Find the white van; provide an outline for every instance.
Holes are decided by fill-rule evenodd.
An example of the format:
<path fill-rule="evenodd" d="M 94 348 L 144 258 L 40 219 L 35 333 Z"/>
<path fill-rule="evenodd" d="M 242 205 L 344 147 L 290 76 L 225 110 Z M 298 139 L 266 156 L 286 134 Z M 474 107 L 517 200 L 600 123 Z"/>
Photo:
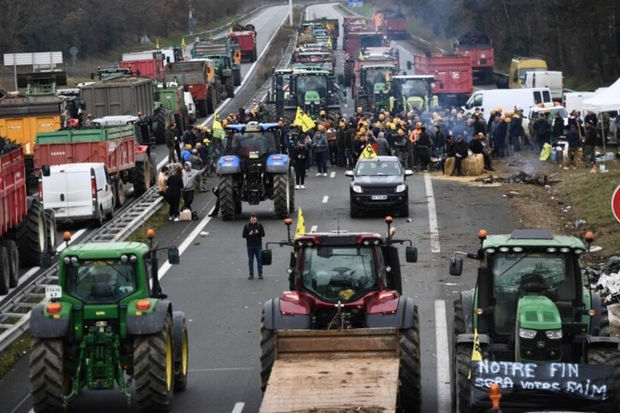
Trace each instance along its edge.
<path fill-rule="evenodd" d="M 99 225 L 112 216 L 115 203 L 112 184 L 105 163 L 74 163 L 41 167 L 42 171 L 39 186 L 39 196 L 43 203 L 45 209 L 53 210 L 57 220 L 67 222 L 93 220 Z"/>
<path fill-rule="evenodd" d="M 517 109 L 526 110 L 531 107 L 542 103 L 546 106 L 552 106 L 553 104 L 550 89 L 545 87 L 539 88 L 503 89 L 482 90 L 475 91 L 471 96 L 463 108 L 465 112 L 472 113 L 477 109 L 481 110 L 485 118 L 489 117 L 491 111 L 501 107 L 504 112 Z"/>
<path fill-rule="evenodd" d="M 526 72 L 524 86 L 525 88 L 548 87 L 551 92 L 551 98 L 559 102 L 562 98 L 564 80 L 562 71 L 555 71 L 539 70 L 537 71 L 530 71 Z"/>
<path fill-rule="evenodd" d="M 571 92 L 563 94 L 563 99 L 562 103 L 565 108 L 569 114 L 574 110 L 580 111 L 583 116 L 585 114 L 583 108 L 583 101 L 595 95 L 597 92 L 591 92 Z"/>

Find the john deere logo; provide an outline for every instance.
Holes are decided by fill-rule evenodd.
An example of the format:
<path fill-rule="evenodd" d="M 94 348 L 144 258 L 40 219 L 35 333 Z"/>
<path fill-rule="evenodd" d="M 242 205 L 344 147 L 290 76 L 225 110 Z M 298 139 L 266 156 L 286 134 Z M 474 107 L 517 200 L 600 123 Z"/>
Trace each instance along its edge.
<path fill-rule="evenodd" d="M 537 347 L 540 348 L 544 348 L 546 345 L 545 341 L 541 341 L 543 340 L 539 341 L 538 340 Z"/>
<path fill-rule="evenodd" d="M 105 312 L 103 311 L 96 311 L 95 315 L 100 316 L 104 316 L 105 314 Z"/>

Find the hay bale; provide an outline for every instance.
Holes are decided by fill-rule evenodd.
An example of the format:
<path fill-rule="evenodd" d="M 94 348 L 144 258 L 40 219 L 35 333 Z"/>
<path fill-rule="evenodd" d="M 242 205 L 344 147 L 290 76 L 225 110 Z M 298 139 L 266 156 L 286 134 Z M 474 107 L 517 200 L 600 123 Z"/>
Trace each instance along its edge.
<path fill-rule="evenodd" d="M 484 172 L 484 159 L 482 154 L 477 154 L 473 155 L 470 155 L 462 161 L 462 171 L 464 176 L 481 176 Z M 455 157 L 450 157 L 445 160 L 444 166 L 444 174 L 450 176 L 456 175 L 455 162 Z"/>

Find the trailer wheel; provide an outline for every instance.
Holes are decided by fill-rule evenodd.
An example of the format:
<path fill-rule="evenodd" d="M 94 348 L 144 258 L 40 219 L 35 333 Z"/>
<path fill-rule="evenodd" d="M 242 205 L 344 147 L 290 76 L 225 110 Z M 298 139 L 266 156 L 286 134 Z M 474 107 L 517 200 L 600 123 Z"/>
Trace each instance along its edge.
<path fill-rule="evenodd" d="M 272 368 L 275 361 L 275 345 L 274 330 L 266 328 L 264 325 L 264 309 L 261 319 L 261 339 L 260 343 L 261 349 L 261 355 L 260 359 L 261 365 L 261 390 L 265 392 Z"/>
<path fill-rule="evenodd" d="M 22 258 L 22 265 L 29 267 L 40 266 L 41 256 L 47 249 L 45 219 L 43 209 L 41 204 L 37 199 L 33 199 L 27 215 L 17 230 L 16 238 L 19 250 L 19 254 Z"/>
<path fill-rule="evenodd" d="M 235 217 L 235 199 L 233 181 L 233 176 L 229 175 L 221 177 L 219 185 L 219 190 L 220 210 L 223 220 L 233 220 Z"/>
<path fill-rule="evenodd" d="M 57 229 L 54 211 L 47 208 L 44 212 L 46 232 L 46 240 L 49 251 L 55 251 L 56 241 L 56 237 Z"/>
<path fill-rule="evenodd" d="M 286 218 L 289 214 L 288 210 L 290 195 L 290 189 L 289 182 L 290 180 L 288 174 L 273 174 L 273 191 L 274 209 L 275 215 L 279 218 Z"/>
<path fill-rule="evenodd" d="M 189 353 L 188 333 L 187 329 L 186 320 L 183 313 L 179 311 L 173 312 L 173 321 L 172 334 L 174 357 L 174 391 L 184 391 L 187 385 L 187 380 Z"/>
<path fill-rule="evenodd" d="M 174 389 L 174 377 L 173 346 L 171 334 L 171 316 L 167 315 L 163 329 L 155 334 L 134 337 L 133 362 L 133 377 L 135 384 L 136 403 L 140 411 L 166 411 L 171 409 Z"/>
<path fill-rule="evenodd" d="M 16 242 L 10 239 L 7 239 L 2 242 L 7 251 L 8 259 L 9 271 L 8 273 L 9 287 L 13 288 L 17 286 L 19 278 L 19 253 Z"/>
<path fill-rule="evenodd" d="M 158 144 L 165 144 L 165 137 L 167 114 L 167 110 L 163 107 L 159 107 L 155 112 L 153 116 L 153 130 L 155 138 L 155 142 Z"/>
<path fill-rule="evenodd" d="M 4 245 L 0 244 L 0 295 L 8 294 L 10 286 L 10 266 L 9 257 L 7 249 Z"/>
<path fill-rule="evenodd" d="M 71 376 L 65 371 L 64 362 L 64 348 L 62 339 L 46 339 L 32 338 L 29 362 L 29 378 L 34 411 L 37 412 L 64 412 L 63 404 L 65 396 L 69 394 L 71 387 Z"/>
<path fill-rule="evenodd" d="M 601 348 L 588 348 L 587 360 L 588 364 L 599 365 L 608 365 L 613 367 L 614 371 L 614 387 L 612 393 L 609 398 L 606 407 L 598 411 L 608 413 L 620 413 L 620 352 L 617 348 L 607 347 L 603 347 Z"/>
<path fill-rule="evenodd" d="M 115 203 L 116 207 L 120 208 L 124 205 L 126 201 L 126 197 L 123 183 L 121 179 L 116 179 L 113 184 L 115 195 Z M 135 191 L 135 187 L 134 185 L 134 189 Z"/>
<path fill-rule="evenodd" d="M 413 326 L 408 329 L 401 330 L 399 343 L 400 355 L 399 382 L 399 387 L 397 399 L 399 412 L 412 412 L 419 411 L 421 403 L 421 381 L 420 358 L 419 323 L 417 305 L 414 310 L 413 321 Z"/>
<path fill-rule="evenodd" d="M 142 195 L 150 188 L 151 184 L 151 176 L 152 174 L 150 162 L 146 161 L 140 161 L 136 162 L 132 178 L 134 189 L 134 194 L 138 197 Z"/>

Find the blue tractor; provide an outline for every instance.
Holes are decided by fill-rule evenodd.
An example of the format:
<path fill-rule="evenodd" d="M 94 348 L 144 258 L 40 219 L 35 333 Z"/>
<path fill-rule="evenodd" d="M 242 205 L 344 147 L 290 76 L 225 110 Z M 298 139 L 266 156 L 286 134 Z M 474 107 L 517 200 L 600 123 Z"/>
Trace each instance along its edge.
<path fill-rule="evenodd" d="M 274 212 L 277 217 L 283 218 L 294 212 L 294 178 L 289 156 L 284 153 L 281 138 L 281 129 L 277 123 L 264 123 L 250 122 L 246 124 L 231 124 L 226 127 L 227 134 L 224 155 L 218 159 L 216 171 L 219 177 L 219 192 L 220 210 L 224 220 L 232 220 L 242 212 L 242 201 L 247 202 L 251 205 L 256 205 L 267 199 L 272 199 L 274 203 Z"/>

